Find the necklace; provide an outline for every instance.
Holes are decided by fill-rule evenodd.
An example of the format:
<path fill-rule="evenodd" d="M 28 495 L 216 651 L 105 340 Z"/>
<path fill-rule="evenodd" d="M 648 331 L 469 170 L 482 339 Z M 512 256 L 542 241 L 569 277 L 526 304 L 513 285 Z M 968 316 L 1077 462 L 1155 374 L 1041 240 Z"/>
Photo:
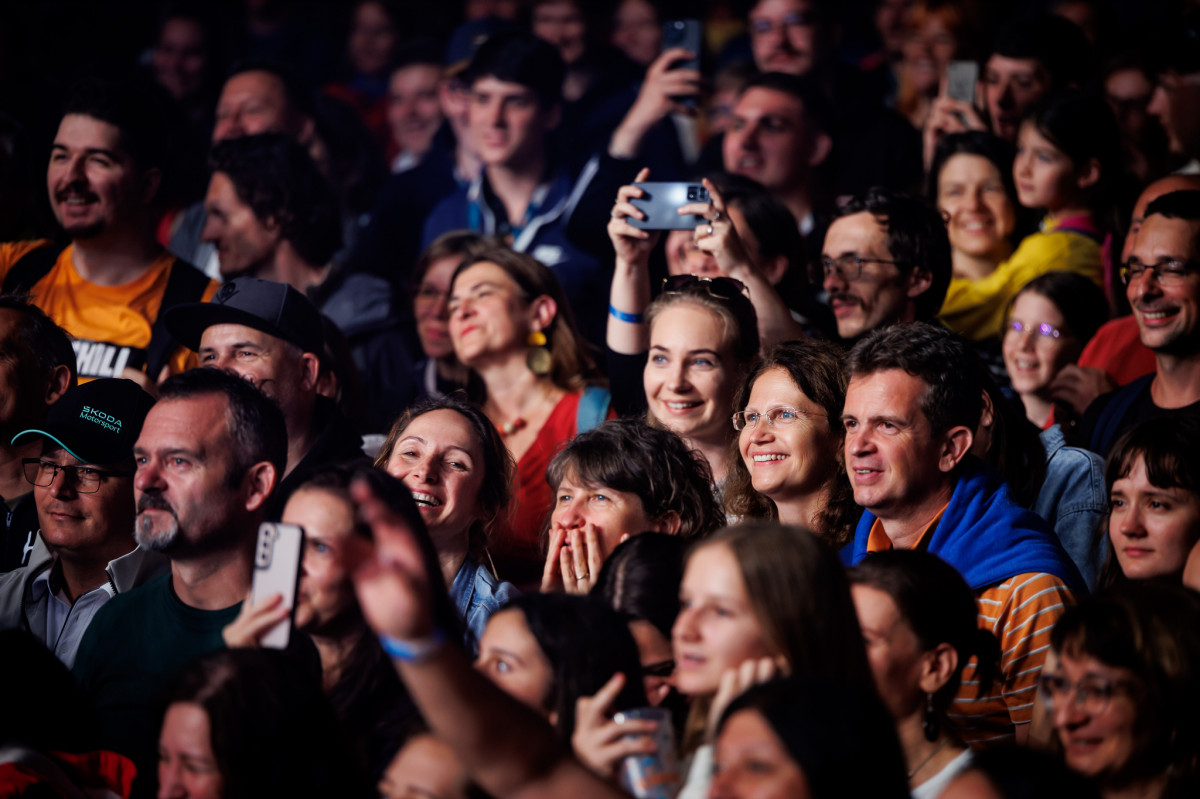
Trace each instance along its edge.
<path fill-rule="evenodd" d="M 500 424 L 500 432 L 502 437 L 506 437 L 524 429 L 527 425 L 526 419 L 519 417 L 511 421 Z"/>
<path fill-rule="evenodd" d="M 910 781 L 923 767 L 929 763 L 931 759 L 941 751 L 950 741 L 950 736 L 946 736 L 938 746 L 915 768 L 908 773 L 907 777 Z"/>

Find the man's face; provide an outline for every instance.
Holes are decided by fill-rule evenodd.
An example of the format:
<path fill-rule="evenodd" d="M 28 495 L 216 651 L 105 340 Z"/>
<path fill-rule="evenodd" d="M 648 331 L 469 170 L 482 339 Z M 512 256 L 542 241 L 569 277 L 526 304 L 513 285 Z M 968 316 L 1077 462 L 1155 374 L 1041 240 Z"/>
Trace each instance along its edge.
<path fill-rule="evenodd" d="M 81 493 L 73 475 L 60 470 L 48 487 L 33 487 L 41 534 L 49 546 L 65 557 L 86 557 L 104 551 L 119 539 L 128 540 L 134 523 L 135 509 L 132 477 L 126 476 L 103 476 L 95 493 Z M 133 472 L 130 464 L 85 464 L 46 439 L 40 459 L 63 466 L 90 466 L 102 471 Z"/>
<path fill-rule="evenodd" d="M 1015 59 L 996 54 L 988 59 L 984 73 L 983 84 L 984 103 L 990 117 L 993 133 L 1010 141 L 1015 141 L 1019 125 L 1027 110 L 1050 90 L 1050 75 L 1036 59 Z"/>
<path fill-rule="evenodd" d="M 137 470 L 133 481 L 137 510 L 135 538 L 142 547 L 184 559 L 227 549 L 242 542 L 247 514 L 244 487 L 231 478 L 236 468 L 233 443 L 227 426 L 228 402 L 222 394 L 208 394 L 194 397 L 159 401 L 148 414 L 134 449 Z"/>
<path fill-rule="evenodd" d="M 820 56 L 819 34 L 821 30 L 815 5 L 807 0 L 760 0 L 749 14 L 751 45 L 755 63 L 761 72 L 781 72 L 802 76 L 812 70 Z"/>
<path fill-rule="evenodd" d="M 0 308 L 0 443 L 6 446 L 18 432 L 38 426 L 45 416 L 48 386 L 45 377 L 39 375 L 34 363 L 34 357 L 20 337 L 21 314 L 13 309 Z"/>
<path fill-rule="evenodd" d="M 555 47 L 568 67 L 576 63 L 584 54 L 586 47 L 586 24 L 581 8 L 572 0 L 545 0 L 535 5 L 532 16 L 532 33 Z"/>
<path fill-rule="evenodd" d="M 142 205 L 143 192 L 138 171 L 129 154 L 122 149 L 120 133 L 116 126 L 83 114 L 69 114 L 62 119 L 52 147 L 47 173 L 47 187 L 55 217 L 72 239 L 91 238 L 129 221 Z"/>
<path fill-rule="evenodd" d="M 556 120 L 556 113 L 543 110 L 534 91 L 520 84 L 504 81 L 485 75 L 474 82 L 469 100 L 468 121 L 471 136 L 478 154 L 485 165 L 518 168 L 540 157 L 546 134 Z"/>
<path fill-rule="evenodd" d="M 824 256 L 835 262 L 845 259 L 852 264 L 845 269 L 834 269 L 825 276 L 823 286 L 830 296 L 829 301 L 836 320 L 839 336 L 846 339 L 854 339 L 871 330 L 900 321 L 912 321 L 915 313 L 913 300 L 928 287 L 927 274 L 915 269 L 906 277 L 895 264 L 882 262 L 895 260 L 887 245 L 886 231 L 870 212 L 864 211 L 835 220 L 827 232 L 823 249 Z M 852 260 L 856 256 L 864 261 L 859 276 Z"/>
<path fill-rule="evenodd" d="M 1183 75 L 1173 71 L 1161 74 L 1147 110 L 1158 117 L 1167 134 L 1170 152 L 1191 158 L 1200 157 L 1200 72 Z"/>
<path fill-rule="evenodd" d="M 177 100 L 187 99 L 203 88 L 205 77 L 209 64 L 204 28 L 194 20 L 180 17 L 166 20 L 152 54 L 152 67 L 156 82 L 163 87 Z"/>
<path fill-rule="evenodd" d="M 234 75 L 225 84 L 219 97 L 213 134 L 213 142 L 262 133 L 281 133 L 297 137 L 300 132 L 300 124 L 293 109 L 289 106 L 286 91 L 282 80 L 269 72 L 252 70 Z"/>
<path fill-rule="evenodd" d="M 1126 287 L 1127 297 L 1133 309 L 1142 344 L 1157 352 L 1192 355 L 1200 351 L 1200 275 L 1194 269 L 1200 255 L 1196 244 L 1200 237 L 1200 223 L 1168 218 L 1155 214 L 1145 218 L 1139 231 L 1129 260 L 1149 266 L 1180 260 L 1194 267 L 1178 278 L 1164 280 L 1162 276 L 1148 269 L 1139 277 L 1132 279 Z"/>
<path fill-rule="evenodd" d="M 812 136 L 805 122 L 802 105 L 799 100 L 783 92 L 754 86 L 743 93 L 734 107 L 731 124 L 722 143 L 725 170 L 756 180 L 773 193 L 793 191 L 807 183 L 813 151 Z"/>
<path fill-rule="evenodd" d="M 286 416 L 289 403 L 299 392 L 313 392 L 314 386 L 308 385 L 305 358 L 316 359 L 311 354 L 305 355 L 296 347 L 281 339 L 251 327 L 235 324 L 216 324 L 208 327 L 202 334 L 199 351 L 200 366 L 225 369 L 235 373 L 252 383 L 265 394 L 281 404 Z"/>
<path fill-rule="evenodd" d="M 890 369 L 849 380 L 843 414 L 846 435 L 844 454 L 855 502 L 884 519 L 905 518 L 905 514 L 923 505 L 944 483 L 947 475 L 940 466 L 943 460 L 944 437 L 934 435 L 931 425 L 921 408 L 921 400 L 928 388 L 923 380 L 898 369 Z"/>
<path fill-rule="evenodd" d="M 252 209 L 239 198 L 232 180 L 223 172 L 215 172 L 212 176 L 205 200 L 206 219 L 202 234 L 203 241 L 214 243 L 218 254 L 221 277 L 226 281 L 245 275 L 258 276 L 273 264 L 280 237 L 277 229 L 260 221 Z"/>
<path fill-rule="evenodd" d="M 401 150 L 418 156 L 424 154 L 430 147 L 443 118 L 438 93 L 441 71 L 435 64 L 415 64 L 392 72 L 389 84 L 387 115 L 393 138 Z"/>

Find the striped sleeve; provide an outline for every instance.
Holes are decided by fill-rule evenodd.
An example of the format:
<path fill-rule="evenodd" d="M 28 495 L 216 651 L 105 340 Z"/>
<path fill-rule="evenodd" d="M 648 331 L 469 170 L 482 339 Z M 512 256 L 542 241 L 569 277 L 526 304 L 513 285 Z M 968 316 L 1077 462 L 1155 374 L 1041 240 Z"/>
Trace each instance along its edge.
<path fill-rule="evenodd" d="M 978 594 L 980 626 L 993 632 L 999 641 L 1001 650 L 1000 673 L 996 682 L 979 695 L 979 682 L 974 659 L 964 671 L 962 688 L 950 715 L 963 729 L 965 739 L 974 745 L 987 744 L 1011 737 L 1015 725 L 1030 723 L 1032 718 L 1037 682 L 1049 648 L 1051 630 L 1074 597 L 1060 578 L 1044 573 L 1019 574 Z"/>

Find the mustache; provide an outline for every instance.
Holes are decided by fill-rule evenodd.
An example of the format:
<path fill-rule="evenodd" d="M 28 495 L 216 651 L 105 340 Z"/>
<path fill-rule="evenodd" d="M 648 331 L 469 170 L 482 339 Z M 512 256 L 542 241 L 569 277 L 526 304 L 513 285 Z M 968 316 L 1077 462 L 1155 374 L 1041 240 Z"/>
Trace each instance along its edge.
<path fill-rule="evenodd" d="M 834 292 L 829 294 L 829 301 L 831 304 L 835 301 L 846 303 L 851 303 L 861 305 L 861 300 L 855 295 L 843 292 Z"/>
<path fill-rule="evenodd" d="M 55 192 L 55 199 L 59 201 L 64 201 L 72 196 L 80 196 L 88 200 L 93 200 L 98 199 L 97 195 L 91 191 L 87 183 L 80 180 L 76 180 Z"/>
<path fill-rule="evenodd" d="M 144 495 L 138 500 L 136 510 L 139 515 L 146 510 L 161 510 L 176 515 L 173 508 L 161 495 L 148 493 Z"/>

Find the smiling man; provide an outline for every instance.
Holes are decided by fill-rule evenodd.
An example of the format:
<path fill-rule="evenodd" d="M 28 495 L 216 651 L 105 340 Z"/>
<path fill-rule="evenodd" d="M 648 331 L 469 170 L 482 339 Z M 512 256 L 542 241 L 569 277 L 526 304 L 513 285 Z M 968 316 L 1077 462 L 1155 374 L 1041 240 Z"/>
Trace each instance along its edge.
<path fill-rule="evenodd" d="M 166 561 L 159 555 L 138 548 L 134 540 L 133 446 L 154 399 L 132 381 L 105 377 L 69 390 L 51 407 L 42 425 L 19 432 L 12 442 L 40 442 L 39 455 L 22 459 L 25 476 L 32 488 L 40 529 L 27 566 L 0 577 L 0 628 L 28 629 L 70 668 L 84 633 L 98 610 L 112 598 L 165 571 Z"/>
<path fill-rule="evenodd" d="M 823 285 L 836 320 L 839 337 L 850 342 L 875 329 L 898 323 L 931 320 L 942 305 L 951 278 L 952 256 L 944 220 L 931 204 L 912 196 L 883 189 L 873 189 L 845 203 L 826 234 L 821 260 L 813 266 L 812 283 Z"/>
<path fill-rule="evenodd" d="M 164 370 L 178 371 L 185 367 L 187 355 L 157 322 L 162 310 L 171 305 L 212 296 L 217 287 L 193 267 L 164 251 L 155 238 L 159 194 L 168 135 L 150 98 L 130 87 L 88 80 L 78 86 L 63 115 L 51 148 L 46 180 L 53 213 L 72 243 L 60 250 L 46 240 L 0 244 L 0 276 L 4 292 L 28 292 L 36 304 L 73 337 L 80 382 L 99 377 L 129 377 L 144 383 L 155 382 Z"/>
<path fill-rule="evenodd" d="M 1183 414 L 1200 414 L 1200 190 L 1182 190 L 1163 195 L 1149 204 L 1122 274 L 1142 344 L 1155 353 L 1156 371 L 1097 399 L 1087 409 L 1077 431 L 1079 441 L 1093 451 L 1105 456 L 1119 436 L 1139 422 L 1150 418 Z"/>
<path fill-rule="evenodd" d="M 849 381 L 842 418 L 846 432 L 844 456 L 856 503 L 866 510 L 855 531 L 852 561 L 858 562 L 871 552 L 895 549 L 921 549 L 937 555 L 960 571 L 979 599 L 979 626 L 994 632 L 1002 645 L 1001 674 L 992 686 L 973 685 L 974 667 L 970 665 L 951 715 L 971 743 L 1025 738 L 1031 720 L 1036 687 L 1052 625 L 1084 583 L 1042 518 L 1016 505 L 999 474 L 970 454 L 982 408 L 982 364 L 965 343 L 944 329 L 920 322 L 873 331 L 857 343 L 848 356 Z"/>

